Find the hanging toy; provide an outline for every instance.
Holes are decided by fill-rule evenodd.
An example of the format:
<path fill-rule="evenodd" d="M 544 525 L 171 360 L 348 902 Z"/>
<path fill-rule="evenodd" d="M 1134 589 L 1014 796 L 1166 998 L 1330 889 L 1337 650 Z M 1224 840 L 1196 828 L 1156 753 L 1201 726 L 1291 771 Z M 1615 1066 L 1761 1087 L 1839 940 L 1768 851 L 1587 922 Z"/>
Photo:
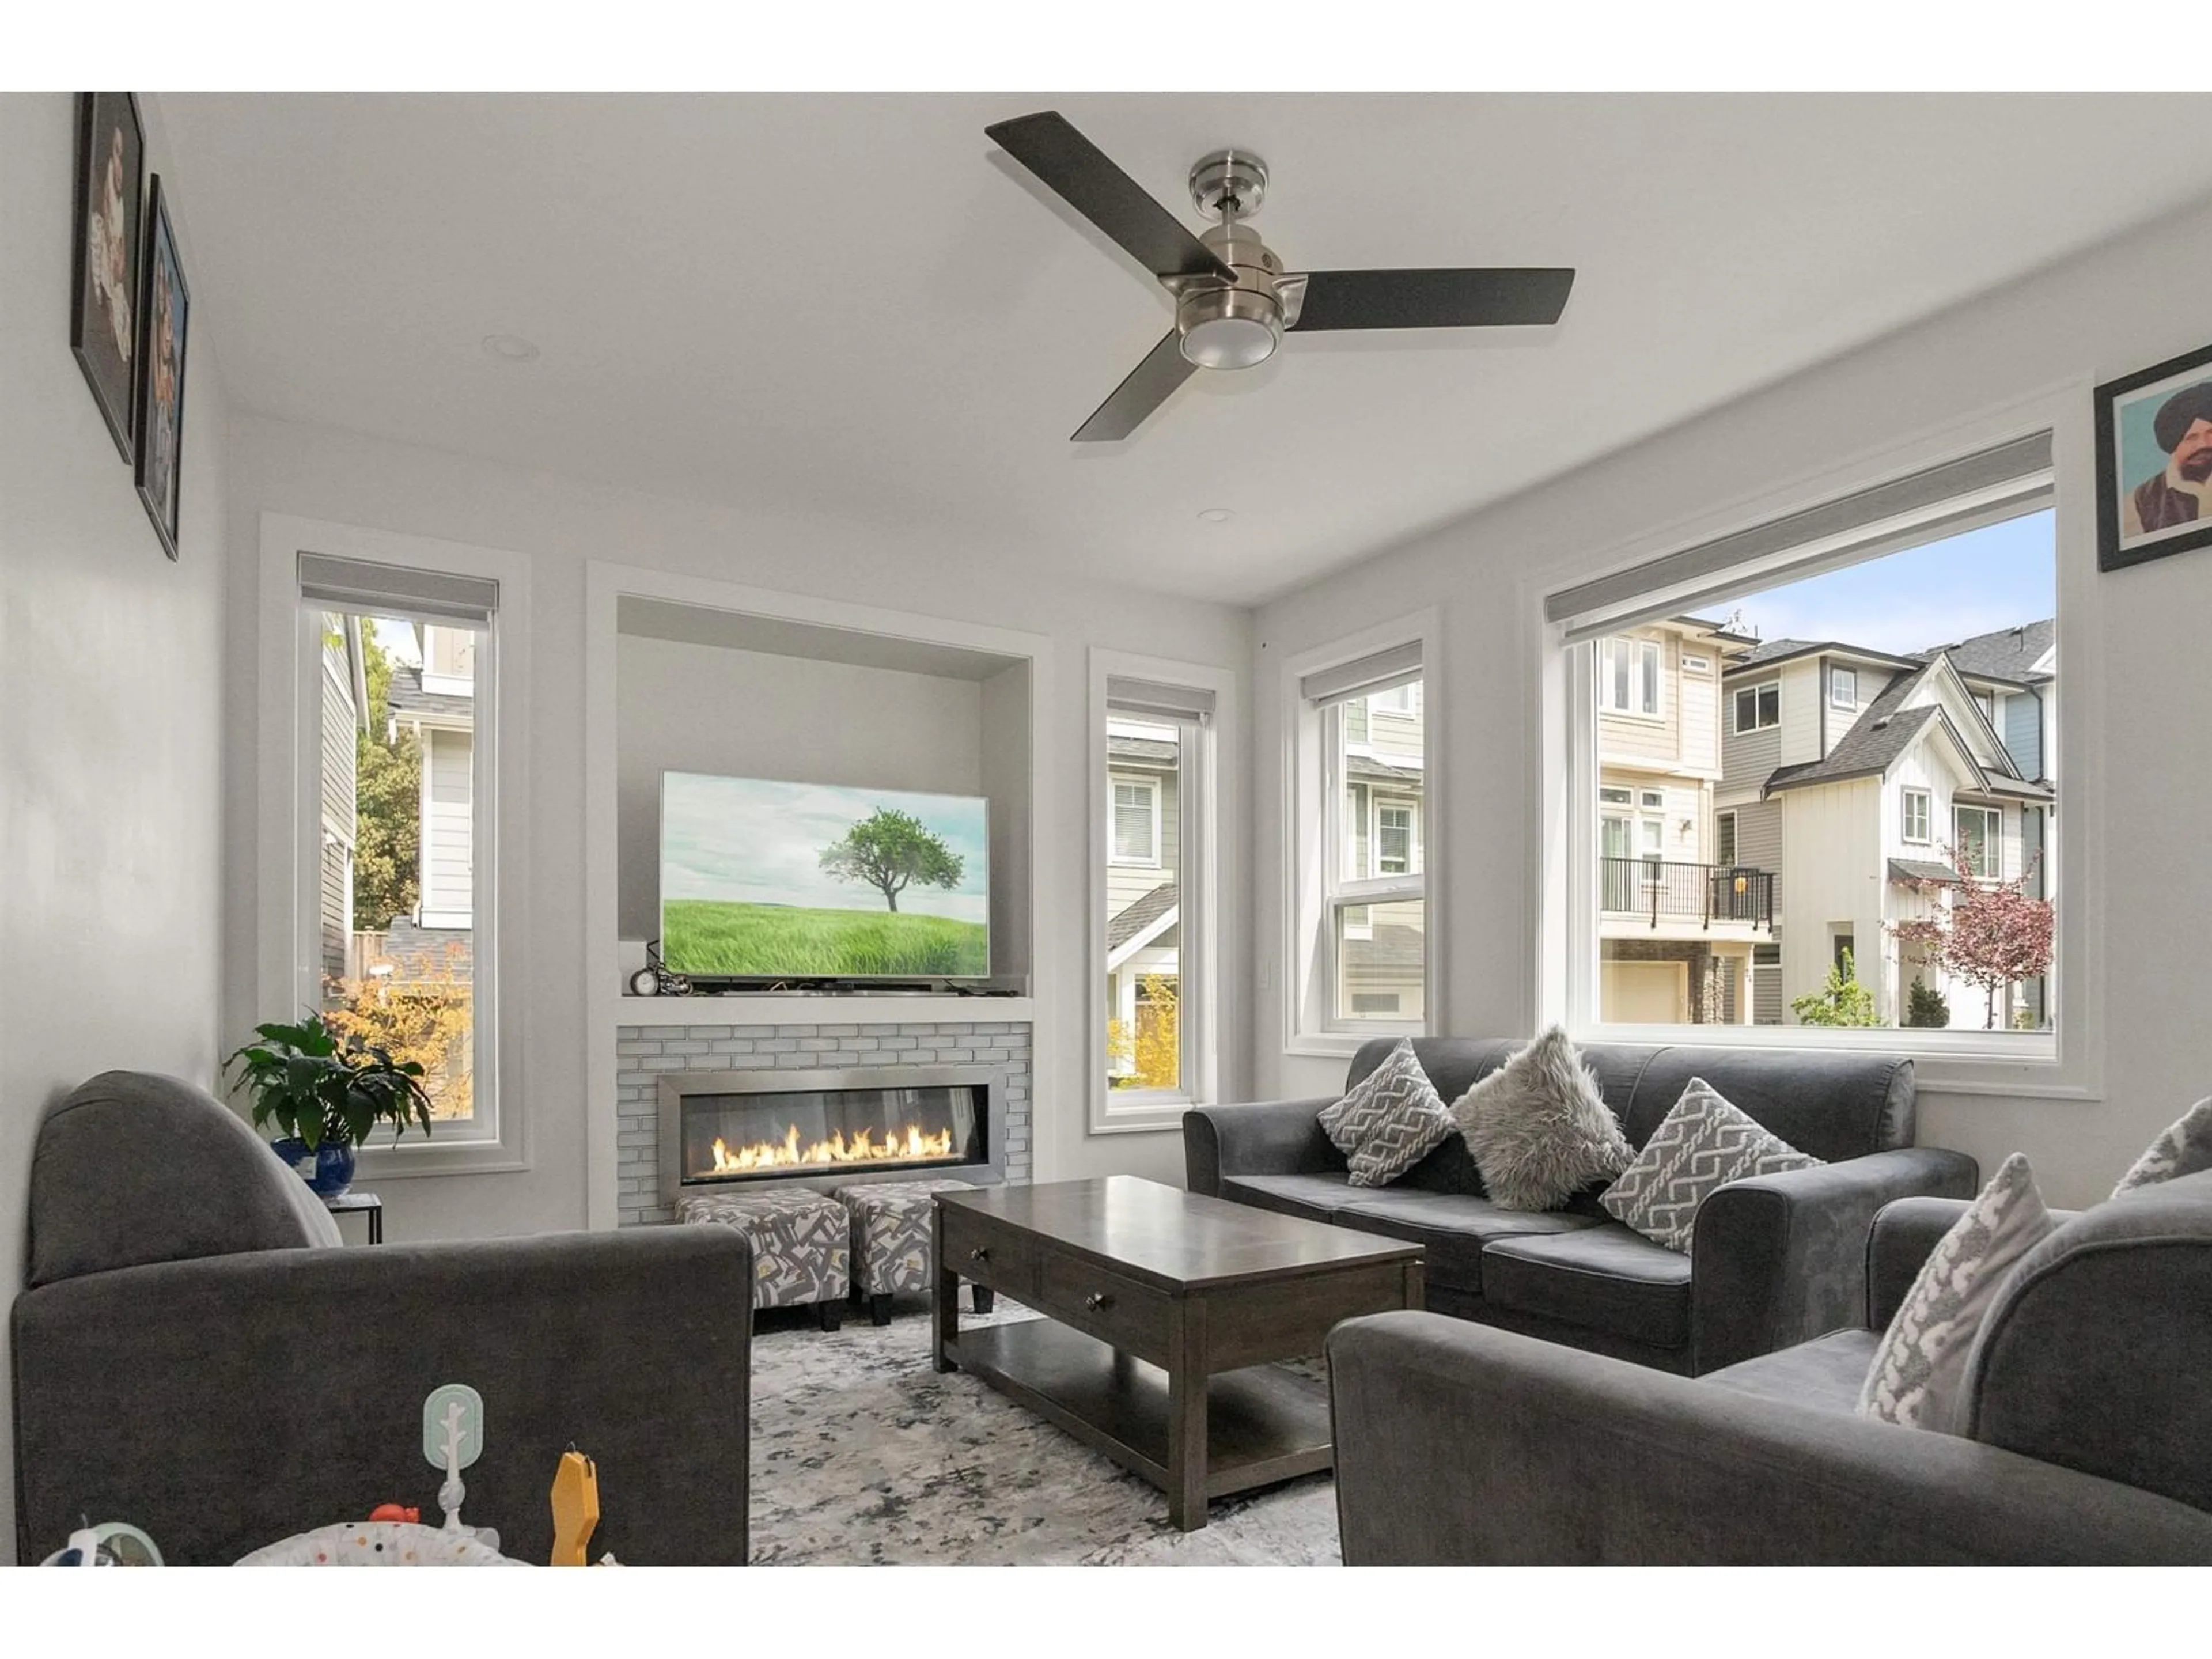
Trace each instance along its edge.
<path fill-rule="evenodd" d="M 423 1410 L 423 1449 L 426 1460 L 446 1473 L 437 1497 L 444 1513 L 443 1531 L 474 1536 L 495 1551 L 499 1537 L 495 1528 L 464 1527 L 459 1510 L 466 1492 L 459 1471 L 474 1464 L 483 1452 L 485 1411 L 479 1394 L 467 1384 L 450 1382 L 434 1390 L 425 1401 Z"/>

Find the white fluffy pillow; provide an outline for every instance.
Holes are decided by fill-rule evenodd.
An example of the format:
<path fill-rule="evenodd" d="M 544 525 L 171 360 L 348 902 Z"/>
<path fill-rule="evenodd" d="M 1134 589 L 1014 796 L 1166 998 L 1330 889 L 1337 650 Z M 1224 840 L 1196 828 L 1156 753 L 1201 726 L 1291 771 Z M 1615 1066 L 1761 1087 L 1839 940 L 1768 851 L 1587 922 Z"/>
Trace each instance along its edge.
<path fill-rule="evenodd" d="M 1618 1174 L 1634 1155 L 1594 1077 L 1562 1029 L 1553 1026 L 1468 1089 L 1451 1108 L 1492 1201 L 1501 1209 L 1535 1212 L 1557 1208 L 1584 1188 Z"/>

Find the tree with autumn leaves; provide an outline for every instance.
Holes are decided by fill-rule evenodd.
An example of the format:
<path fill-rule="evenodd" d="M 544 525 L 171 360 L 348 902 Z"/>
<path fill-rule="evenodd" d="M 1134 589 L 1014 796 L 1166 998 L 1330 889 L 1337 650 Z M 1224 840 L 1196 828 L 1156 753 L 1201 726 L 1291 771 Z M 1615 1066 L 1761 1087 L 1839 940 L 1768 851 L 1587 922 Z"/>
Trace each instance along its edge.
<path fill-rule="evenodd" d="M 2014 983 L 2037 978 L 2050 971 L 2055 951 L 2055 908 L 2051 901 L 2030 896 L 2026 890 L 2036 867 L 2033 860 L 2019 876 L 2008 879 L 1981 878 L 1972 872 L 1960 848 L 1947 847 L 1944 851 L 1956 879 L 1920 881 L 1913 884 L 1926 894 L 1949 892 L 1948 902 L 1931 916 L 1888 925 L 1888 932 L 1905 947 L 1917 950 L 1923 960 L 1984 990 L 1987 1001 L 1986 1029 L 1996 1029 L 1999 997 Z"/>

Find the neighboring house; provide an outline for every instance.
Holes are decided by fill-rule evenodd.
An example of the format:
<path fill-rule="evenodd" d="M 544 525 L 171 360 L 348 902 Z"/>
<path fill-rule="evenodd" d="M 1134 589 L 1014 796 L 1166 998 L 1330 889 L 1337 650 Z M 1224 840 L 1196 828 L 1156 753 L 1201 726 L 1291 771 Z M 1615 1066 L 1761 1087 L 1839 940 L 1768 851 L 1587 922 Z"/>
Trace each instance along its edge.
<path fill-rule="evenodd" d="M 1109 724 L 1109 806 L 1107 1016 L 1125 1036 L 1121 1052 L 1111 1059 L 1109 1076 L 1134 1079 L 1133 1043 L 1161 1015 L 1151 1000 L 1150 979 L 1179 992 L 1179 896 L 1176 864 L 1180 839 L 1178 787 L 1180 752 L 1175 728 L 1116 720 Z"/>
<path fill-rule="evenodd" d="M 1723 776 L 1716 809 L 1735 854 L 1777 872 L 1771 984 L 1763 972 L 1753 998 L 1759 1023 L 1784 1023 L 1791 1001 L 1820 992 L 1845 950 L 1883 1021 L 1903 1024 L 1911 981 L 1919 976 L 1949 997 L 1953 1025 L 1980 1027 L 1987 1016 L 1983 994 L 1919 961 L 1901 961 L 1891 927 L 1929 915 L 1943 901 L 1929 883 L 1956 882 L 1944 849 L 1955 847 L 1975 877 L 2002 879 L 2032 868 L 2046 892 L 2054 791 L 2045 774 L 2053 724 L 2055 663 L 2051 624 L 2046 621 L 1903 657 L 1832 641 L 1775 640 L 1739 654 L 1726 667 Z M 2041 1020 L 2042 988 L 2018 987 L 1999 1021 L 2008 1024 L 2017 1009 Z"/>
<path fill-rule="evenodd" d="M 1656 622 L 1597 641 L 1600 1011 L 1602 1020 L 1616 1023 L 1751 1023 L 1755 961 L 1772 935 L 1772 870 L 1738 838 L 1733 821 L 1716 811 L 1716 793 L 1723 777 L 1722 691 L 1728 653 L 1747 649 L 1753 641 L 1702 618 L 1680 617 Z"/>
<path fill-rule="evenodd" d="M 357 755 L 355 732 L 366 729 L 368 702 L 359 617 L 347 615 L 325 632 L 320 665 L 320 802 L 319 891 L 319 954 L 320 969 L 325 978 L 342 978 L 348 971 L 353 914 L 354 863 L 357 844 Z"/>
<path fill-rule="evenodd" d="M 465 974 L 472 914 L 474 632 L 432 623 L 416 625 L 422 665 L 394 662 L 386 697 L 391 732 L 412 732 L 419 741 L 422 763 L 418 908 L 410 923 L 396 918 L 380 952 L 403 979 L 447 971 L 449 963 Z"/>
<path fill-rule="evenodd" d="M 1425 686 L 1417 681 L 1343 705 L 1344 796 L 1340 840 L 1346 863 L 1341 879 L 1358 880 L 1411 874 L 1425 867 Z M 1346 910 L 1338 975 L 1344 1015 L 1416 1022 L 1425 1018 L 1425 905 L 1383 902 Z"/>

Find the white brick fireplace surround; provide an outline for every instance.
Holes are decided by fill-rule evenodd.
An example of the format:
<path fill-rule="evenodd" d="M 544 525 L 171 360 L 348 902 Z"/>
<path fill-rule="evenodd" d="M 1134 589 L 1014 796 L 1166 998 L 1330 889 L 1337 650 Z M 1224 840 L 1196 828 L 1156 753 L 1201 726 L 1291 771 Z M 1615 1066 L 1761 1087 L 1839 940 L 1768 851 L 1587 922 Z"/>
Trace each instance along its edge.
<path fill-rule="evenodd" d="M 838 1021 L 835 1006 L 824 1008 L 819 1023 L 757 1023 L 739 1017 L 751 1012 L 725 999 L 624 1000 L 650 1006 L 653 1023 L 616 1026 L 617 1210 L 620 1225 L 672 1222 L 673 1213 L 663 1202 L 659 1163 L 658 1081 L 670 1072 L 813 1071 L 975 1064 L 1000 1070 L 1006 1079 L 1003 1153 L 1009 1182 L 1030 1181 L 1033 1161 L 1031 1123 L 1032 1034 L 1029 1020 L 992 1019 L 981 1016 L 1010 1011 L 978 1000 L 972 1020 Z"/>

